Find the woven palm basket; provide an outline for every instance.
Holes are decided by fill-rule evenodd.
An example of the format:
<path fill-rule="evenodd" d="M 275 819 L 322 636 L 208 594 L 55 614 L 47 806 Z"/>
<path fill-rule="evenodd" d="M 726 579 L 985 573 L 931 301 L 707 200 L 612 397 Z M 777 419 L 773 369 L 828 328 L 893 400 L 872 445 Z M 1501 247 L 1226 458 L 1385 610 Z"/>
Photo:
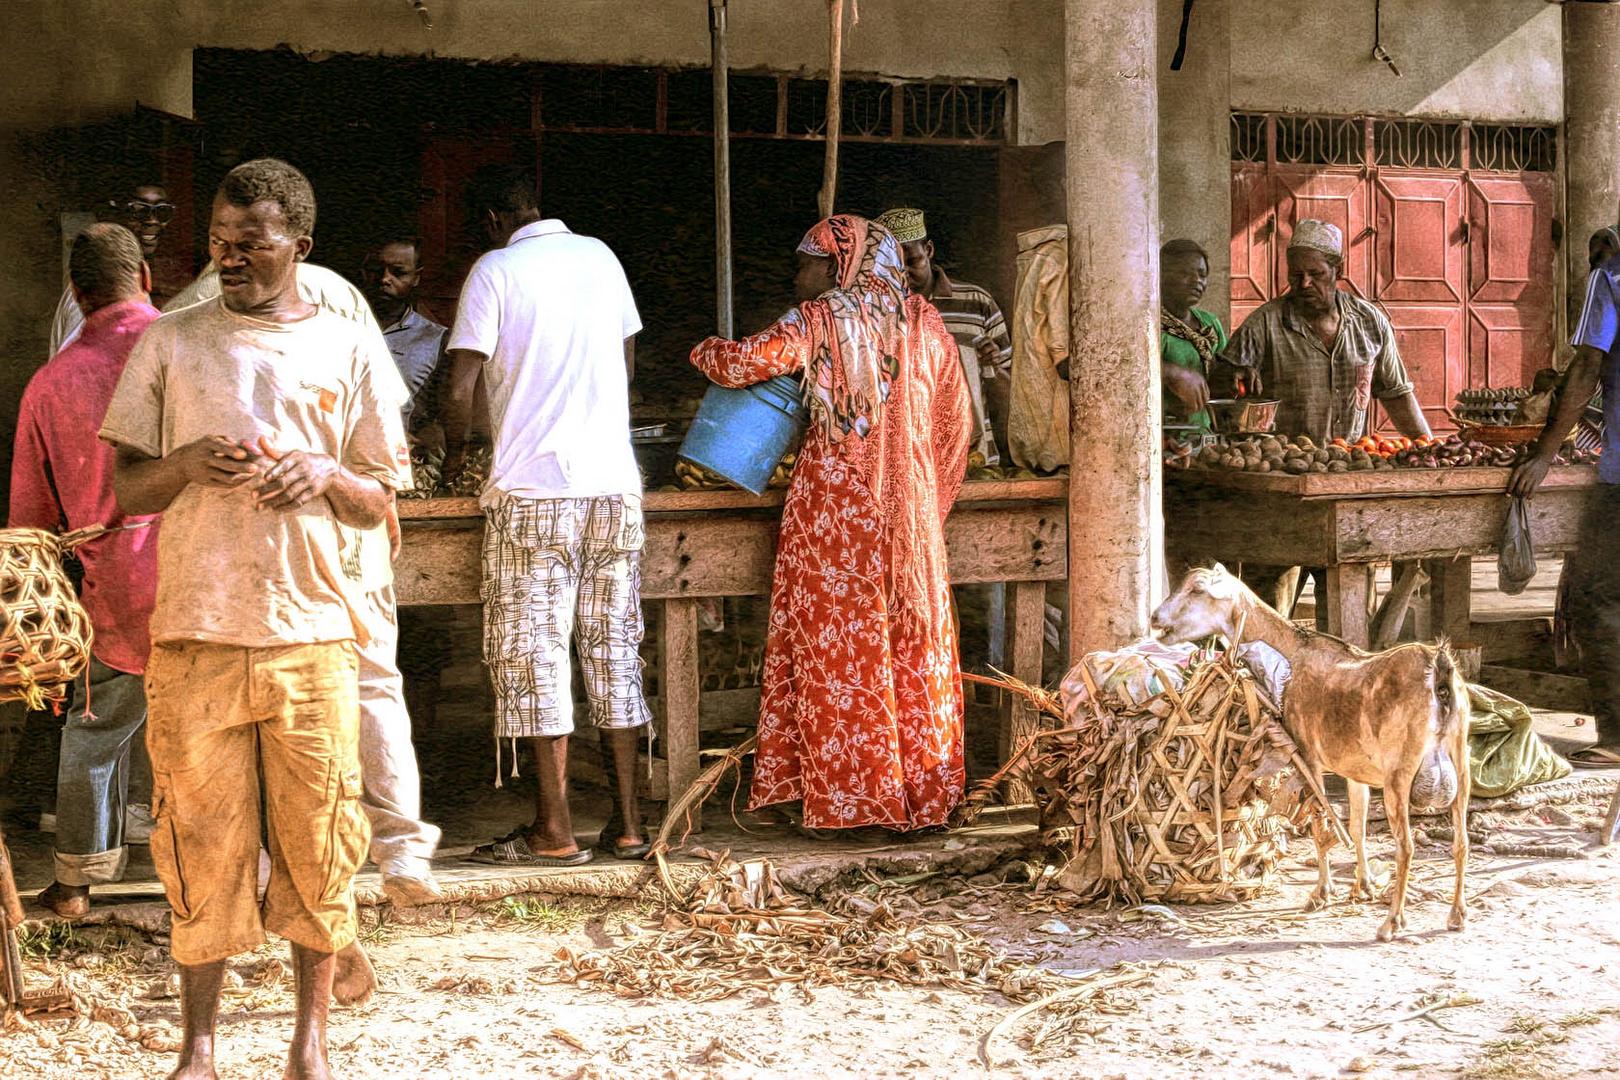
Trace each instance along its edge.
<path fill-rule="evenodd" d="M 64 569 L 63 555 L 73 541 L 39 529 L 0 529 L 0 651 L 0 701 L 21 700 L 36 709 L 65 697 L 67 686 L 84 671 L 89 659 L 92 642 L 92 626 Z"/>
<path fill-rule="evenodd" d="M 1083 664 L 1072 675 L 1089 684 L 1089 700 L 1063 729 L 1045 733 L 1026 774 L 1041 811 L 1044 832 L 1067 848 L 1068 861 L 1057 882 L 1087 900 L 1221 902 L 1250 899 L 1270 887 L 1293 834 L 1313 826 L 1338 834 L 1337 822 L 1269 700 L 1246 669 L 1228 653 L 1193 667 L 1179 690 L 1168 685 L 1147 700 L 1129 700 L 1099 692 Z"/>

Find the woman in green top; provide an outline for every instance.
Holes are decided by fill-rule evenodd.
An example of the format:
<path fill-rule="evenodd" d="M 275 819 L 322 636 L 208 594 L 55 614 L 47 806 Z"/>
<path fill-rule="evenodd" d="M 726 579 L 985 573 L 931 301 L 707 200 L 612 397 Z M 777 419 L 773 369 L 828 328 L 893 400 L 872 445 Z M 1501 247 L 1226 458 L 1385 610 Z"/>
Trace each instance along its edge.
<path fill-rule="evenodd" d="M 1227 335 L 1217 316 L 1195 306 L 1207 287 L 1210 260 L 1202 247 L 1189 239 L 1174 239 L 1161 247 L 1161 360 L 1165 422 L 1195 426 L 1207 432 L 1213 429 L 1207 406 L 1209 398 L 1208 373 L 1213 360 L 1227 344 Z"/>

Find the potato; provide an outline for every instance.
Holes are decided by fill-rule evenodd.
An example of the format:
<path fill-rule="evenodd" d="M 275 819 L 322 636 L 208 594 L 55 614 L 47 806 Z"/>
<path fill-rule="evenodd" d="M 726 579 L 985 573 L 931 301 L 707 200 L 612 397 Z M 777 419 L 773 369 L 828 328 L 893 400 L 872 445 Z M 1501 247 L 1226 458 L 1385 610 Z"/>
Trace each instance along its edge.
<path fill-rule="evenodd" d="M 1349 471 L 1349 466 L 1347 461 L 1339 460 L 1335 460 L 1328 463 L 1327 470 L 1330 473 L 1344 473 Z"/>
<path fill-rule="evenodd" d="M 1317 449 L 1313 441 L 1307 436 L 1302 435 L 1295 438 L 1296 445 L 1305 450 L 1313 451 Z"/>
<path fill-rule="evenodd" d="M 1296 475 L 1306 473 L 1311 468 L 1303 458 L 1290 458 L 1285 463 L 1285 469 L 1288 473 Z"/>
<path fill-rule="evenodd" d="M 1313 473 L 1326 473 L 1328 470 L 1328 464 L 1320 462 L 1315 462 L 1309 466 L 1309 471 Z"/>
<path fill-rule="evenodd" d="M 1329 453 L 1326 449 L 1317 449 L 1312 452 L 1311 456 L 1313 461 L 1318 464 L 1327 464 L 1331 459 Z"/>
<path fill-rule="evenodd" d="M 1330 447 L 1328 453 L 1330 462 L 1343 462 L 1348 463 L 1351 457 L 1350 453 L 1347 449 L 1340 447 Z"/>
<path fill-rule="evenodd" d="M 1272 467 L 1269 461 L 1265 459 L 1261 459 L 1258 463 L 1250 466 L 1249 471 L 1261 473 L 1267 473 L 1273 471 Z"/>

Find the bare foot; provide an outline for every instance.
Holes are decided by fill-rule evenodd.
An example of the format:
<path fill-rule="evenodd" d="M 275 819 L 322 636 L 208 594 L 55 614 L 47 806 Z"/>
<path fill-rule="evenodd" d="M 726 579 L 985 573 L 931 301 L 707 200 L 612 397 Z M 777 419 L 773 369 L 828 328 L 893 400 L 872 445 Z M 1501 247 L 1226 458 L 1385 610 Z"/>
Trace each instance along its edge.
<path fill-rule="evenodd" d="M 376 973 L 361 944 L 357 940 L 336 954 L 332 997 L 338 1004 L 348 1006 L 364 1005 L 371 997 L 377 986 Z M 288 1076 L 294 1075 L 292 1062 L 290 1062 Z"/>
<path fill-rule="evenodd" d="M 89 887 L 69 885 L 59 882 L 55 882 L 38 895 L 37 902 L 62 918 L 71 920 L 81 918 L 88 914 L 90 908 Z"/>
<path fill-rule="evenodd" d="M 287 1080 L 332 1080 L 333 1075 L 323 1053 L 317 1048 L 303 1048 L 295 1047 L 290 1051 L 288 1063 L 284 1076 Z"/>
<path fill-rule="evenodd" d="M 183 1053 L 178 1067 L 169 1074 L 168 1080 L 217 1080 L 217 1076 L 210 1056 L 202 1053 L 187 1055 Z"/>

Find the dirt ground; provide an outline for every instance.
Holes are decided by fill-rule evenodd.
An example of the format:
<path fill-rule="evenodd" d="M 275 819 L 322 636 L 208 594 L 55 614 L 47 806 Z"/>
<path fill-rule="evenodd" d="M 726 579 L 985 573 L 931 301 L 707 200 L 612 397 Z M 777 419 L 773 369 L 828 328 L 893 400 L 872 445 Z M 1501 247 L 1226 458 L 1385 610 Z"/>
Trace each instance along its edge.
<path fill-rule="evenodd" d="M 1298 856 L 1285 866 L 1276 891 L 1244 905 L 1091 909 L 1031 886 L 1040 863 L 1013 856 L 970 878 L 925 871 L 889 879 L 847 879 L 824 890 L 820 905 L 880 902 L 907 922 L 946 923 L 1007 953 L 1010 969 L 1030 964 L 1090 988 L 996 1030 L 1017 1006 L 994 990 L 905 985 L 842 972 L 822 985 L 791 984 L 769 969 L 708 966 L 690 974 L 693 988 L 734 982 L 737 995 L 705 1002 L 664 994 L 629 1000 L 602 986 L 559 983 L 558 951 L 604 957 L 657 933 L 662 914 L 653 903 L 513 897 L 408 920 L 386 908 L 366 911 L 363 934 L 381 975 L 381 992 L 364 1008 L 334 1011 L 331 1058 L 339 1076 L 370 1077 L 1002 1077 L 1461 1077 L 1475 1080 L 1620 1075 L 1620 853 L 1592 847 L 1600 797 L 1518 813 L 1476 814 L 1472 827 L 1490 843 L 1548 848 L 1537 858 L 1479 854 L 1470 866 L 1470 925 L 1461 935 L 1446 932 L 1450 857 L 1438 841 L 1420 848 L 1407 935 L 1388 945 L 1374 943 L 1382 905 L 1342 904 L 1310 916 L 1298 910 L 1315 871 Z M 159 934 L 96 928 L 31 934 L 25 942 L 36 985 L 65 973 L 92 1017 L 34 1018 L 0 1035 L 0 1075 L 24 1077 L 159 1077 L 173 1066 L 177 979 Z M 271 946 L 236 963 L 222 1014 L 219 1053 L 224 1078 L 277 1077 L 290 1024 L 291 993 L 281 947 Z M 1389 838 L 1378 836 L 1373 855 L 1390 860 Z M 1349 854 L 1335 857 L 1341 881 L 1348 875 Z"/>

